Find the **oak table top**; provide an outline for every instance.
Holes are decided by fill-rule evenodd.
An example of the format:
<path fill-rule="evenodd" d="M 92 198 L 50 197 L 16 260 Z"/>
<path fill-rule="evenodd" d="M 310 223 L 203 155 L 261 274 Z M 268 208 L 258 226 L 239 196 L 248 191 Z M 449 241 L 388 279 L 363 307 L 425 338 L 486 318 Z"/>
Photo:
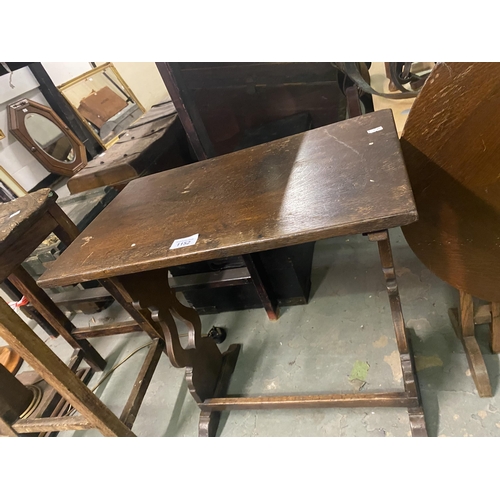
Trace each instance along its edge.
<path fill-rule="evenodd" d="M 39 284 L 44 287 L 67 285 L 89 280 L 107 278 L 205 260 L 260 251 L 337 236 L 377 231 L 408 224 L 417 220 L 417 214 L 391 111 L 383 110 L 257 146 L 132 181 L 97 217 L 39 280 Z M 174 240 L 199 235 L 194 245 L 170 250 Z"/>
<path fill-rule="evenodd" d="M 401 144 L 420 216 L 419 221 L 404 228 L 404 234 L 409 245 L 420 260 L 441 279 L 458 289 L 486 301 L 500 301 L 500 166 L 500 63 L 461 63 L 437 63 L 412 108 L 402 135 Z"/>

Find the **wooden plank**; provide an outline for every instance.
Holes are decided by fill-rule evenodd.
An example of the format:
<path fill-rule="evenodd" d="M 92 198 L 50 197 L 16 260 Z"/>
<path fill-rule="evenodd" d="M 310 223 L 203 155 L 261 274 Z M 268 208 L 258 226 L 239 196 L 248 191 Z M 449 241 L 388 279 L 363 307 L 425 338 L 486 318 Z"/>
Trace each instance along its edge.
<path fill-rule="evenodd" d="M 130 395 L 121 414 L 120 419 L 127 427 L 132 428 L 141 405 L 159 360 L 164 347 L 163 342 L 156 338 L 149 349 L 148 353 L 135 382 Z"/>
<path fill-rule="evenodd" d="M 62 312 L 50 299 L 48 295 L 40 288 L 26 270 L 20 265 L 8 278 L 16 288 L 28 298 L 33 305 L 59 334 L 67 341 L 69 345 L 76 349 L 82 349 L 84 352 L 85 359 L 94 370 L 98 371 L 102 371 L 106 365 L 106 362 L 89 342 L 85 340 L 78 340 L 73 337 L 71 333 L 75 327 L 67 317 Z"/>
<path fill-rule="evenodd" d="M 110 293 L 103 287 L 97 287 L 84 289 L 76 288 L 65 292 L 53 293 L 47 293 L 53 302 L 59 306 L 71 306 L 83 302 L 101 302 L 109 300 L 111 297 Z"/>
<path fill-rule="evenodd" d="M 35 370 L 51 385 L 96 428 L 105 436 L 135 436 L 88 388 L 44 343 L 4 301 L 0 301 L 0 316 L 2 320 L 0 324 L 0 336 Z"/>
<path fill-rule="evenodd" d="M 131 141 L 136 141 L 150 136 L 154 134 L 158 134 L 162 131 L 164 131 L 172 125 L 177 118 L 175 111 L 174 114 L 152 121 L 139 125 L 134 124 L 133 128 L 130 127 L 119 135 L 119 141 L 113 145 L 112 149 L 108 150 L 109 153 L 117 151 L 118 149 L 122 150 L 124 147 L 128 146 Z"/>
<path fill-rule="evenodd" d="M 50 207 L 49 212 L 56 222 L 57 226 L 54 230 L 54 234 L 65 244 L 69 246 L 79 234 L 80 232 L 76 226 L 60 207 L 56 203 Z"/>
<path fill-rule="evenodd" d="M 168 100 L 154 105 L 144 114 L 135 122 L 129 126 L 127 130 L 133 130 L 146 124 L 158 121 L 165 117 L 175 114 L 177 114 L 175 107 L 172 101 Z"/>
<path fill-rule="evenodd" d="M 464 337 L 474 337 L 475 333 L 474 324 L 473 299 L 471 295 L 467 293 L 460 290 L 459 292 L 460 296 L 460 321 L 461 335 Z"/>
<path fill-rule="evenodd" d="M 244 268 L 226 269 L 221 271 L 201 273 L 170 277 L 168 281 L 171 289 L 177 292 L 184 292 L 197 289 L 222 287 L 231 286 L 235 286 L 245 284 L 252 282 L 252 278 L 248 270 Z"/>
<path fill-rule="evenodd" d="M 343 407 L 409 407 L 418 406 L 418 401 L 416 397 L 409 397 L 405 392 L 382 392 L 380 393 L 332 394 L 320 395 L 276 396 L 214 398 L 206 400 L 198 405 L 202 411 L 254 410 L 320 408 Z"/>
<path fill-rule="evenodd" d="M 490 339 L 490 343 L 492 352 L 496 353 L 500 353 L 500 303 L 496 302 L 491 302 L 491 316 Z"/>
<path fill-rule="evenodd" d="M 0 205 L 0 251 L 4 251 L 14 243 L 20 235 L 32 227 L 34 223 L 41 219 L 50 207 L 55 204 L 57 197 L 56 193 L 47 188 Z"/>
<path fill-rule="evenodd" d="M 491 304 L 483 304 L 478 306 L 475 312 L 474 317 L 474 323 L 477 325 L 483 324 L 487 324 L 491 323 L 492 319 L 491 309 Z"/>
<path fill-rule="evenodd" d="M 268 276 L 261 261 L 259 254 L 255 253 L 256 254 L 247 254 L 243 255 L 246 266 L 252 278 L 252 281 L 261 300 L 263 306 L 270 320 L 277 320 L 279 317 L 279 308 L 275 294 Z"/>
<path fill-rule="evenodd" d="M 192 96 L 185 85 L 182 76 L 178 63 L 157 62 L 156 65 L 171 97 L 185 131 L 198 160 L 203 160 L 215 156 L 213 146 L 202 121 Z"/>
<path fill-rule="evenodd" d="M 89 422 L 87 418 L 82 416 L 74 416 L 72 417 L 58 417 L 36 418 L 30 418 L 17 421 L 12 427 L 18 434 L 49 432 L 54 431 L 61 432 L 71 430 L 86 430 L 96 428 L 93 424 Z"/>
<path fill-rule="evenodd" d="M 256 252 L 343 235 L 377 231 L 410 223 L 416 220 L 417 216 L 391 112 L 386 110 L 372 113 L 201 162 L 137 179 L 127 185 L 112 202 L 84 231 L 39 280 L 40 286 L 51 287 L 163 268 L 200 261 Z M 199 233 L 197 244 L 170 250 L 173 240 Z"/>
<path fill-rule="evenodd" d="M 68 187 L 73 194 L 79 192 L 105 185 L 116 185 L 128 182 L 146 172 L 171 168 L 190 161 L 185 152 L 176 156 L 176 151 L 185 145 L 187 150 L 187 141 L 179 119 L 176 114 L 165 119 L 168 126 L 161 128 L 151 128 L 151 133 L 145 137 L 129 134 L 130 140 L 117 143 L 107 151 L 105 156 L 100 156 L 96 158 L 86 167 L 68 181 Z M 147 133 L 148 127 L 156 127 L 156 123 L 144 124 Z M 135 130 L 128 128 L 126 133 L 135 134 Z"/>
<path fill-rule="evenodd" d="M 246 64 L 236 63 L 226 66 L 186 68 L 186 63 L 180 73 L 188 89 L 202 88 L 207 89 L 213 88 L 244 87 L 250 84 L 257 86 L 272 86 L 296 84 L 320 84 L 337 82 L 337 71 L 329 62 L 323 63 L 260 63 Z"/>
<path fill-rule="evenodd" d="M 83 339 L 100 337 L 121 334 L 137 332 L 143 332 L 142 328 L 134 321 L 125 322 L 107 325 L 99 325 L 88 327 L 75 328 L 72 332 L 72 336 L 76 339 Z"/>
<path fill-rule="evenodd" d="M 491 397 L 492 391 L 487 370 L 482 353 L 474 334 L 474 325 L 470 326 L 470 306 L 469 300 L 465 296 L 464 313 L 460 312 L 456 309 L 452 308 L 448 310 L 449 317 L 452 325 L 458 338 L 462 341 L 471 373 L 480 397 Z M 465 326 L 469 334 L 468 336 L 463 336 L 462 321 L 468 322 L 469 326 Z M 461 296 L 460 308 L 462 306 L 462 294 Z M 470 331 L 473 331 L 471 336 Z"/>

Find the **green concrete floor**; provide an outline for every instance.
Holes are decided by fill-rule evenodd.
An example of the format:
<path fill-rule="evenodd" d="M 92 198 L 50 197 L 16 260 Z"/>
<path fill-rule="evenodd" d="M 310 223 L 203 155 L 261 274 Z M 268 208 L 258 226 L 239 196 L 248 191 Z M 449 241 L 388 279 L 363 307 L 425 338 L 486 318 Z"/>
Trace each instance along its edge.
<path fill-rule="evenodd" d="M 378 258 L 377 245 L 360 236 L 329 239 L 317 243 L 313 265 L 311 298 L 308 305 L 285 308 L 278 322 L 270 322 L 263 309 L 202 316 L 204 333 L 213 325 L 225 327 L 229 337 L 219 348 L 224 349 L 232 343 L 242 343 L 243 347 L 230 386 L 230 393 L 247 395 L 355 391 L 359 389 L 349 379 L 354 366 L 368 367 L 362 392 L 402 390 L 402 380 L 388 300 Z M 494 398 L 479 398 L 469 371 L 464 351 L 449 322 L 447 309 L 457 305 L 458 293 L 427 270 L 412 253 L 399 229 L 390 232 L 406 324 L 411 331 L 429 436 L 500 436 L 500 398 L 498 394 L 499 357 L 488 350 L 487 326 L 478 328 L 479 338 L 493 386 Z M 237 411 L 223 413 L 218 434 L 222 436 L 408 436 L 410 432 L 406 409 L 348 408 L 268 411 Z M 182 369 L 172 368 L 166 356 L 162 356 L 133 428 L 138 436 L 196 436 L 199 412 L 187 390 Z M 120 414 L 147 350 L 143 349 L 119 368 L 98 388 L 97 393 L 113 412 Z M 150 341 L 146 334 L 129 334 L 92 340 L 93 344 L 112 366 L 138 347 Z M 77 315 L 73 320 L 79 326 L 125 318 L 124 311 L 116 304 L 94 316 Z M 51 339 L 37 327 L 40 336 L 66 361 L 72 351 L 64 341 Z M 62 432 L 61 436 L 99 436 L 99 431 Z M 96 374 L 89 385 L 93 386 L 103 374 Z"/>

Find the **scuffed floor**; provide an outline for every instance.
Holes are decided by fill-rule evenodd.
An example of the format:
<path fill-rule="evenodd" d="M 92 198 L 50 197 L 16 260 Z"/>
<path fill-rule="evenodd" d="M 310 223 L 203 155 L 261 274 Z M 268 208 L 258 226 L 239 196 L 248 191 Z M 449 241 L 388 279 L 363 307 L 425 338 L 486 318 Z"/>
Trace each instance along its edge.
<path fill-rule="evenodd" d="M 312 293 L 309 305 L 283 309 L 280 321 L 270 322 L 262 309 L 201 317 L 205 332 L 213 325 L 225 327 L 229 336 L 220 349 L 225 349 L 232 343 L 242 343 L 243 347 L 230 387 L 230 393 L 251 395 L 320 392 L 399 390 L 403 387 L 389 305 L 378 258 L 377 245 L 360 236 L 327 240 L 317 243 L 312 276 Z M 433 275 L 417 259 L 407 245 L 400 230 L 393 230 L 391 236 L 406 325 L 411 331 L 428 430 L 430 436 L 500 436 L 500 397 L 497 393 L 499 358 L 488 350 L 487 327 L 479 327 L 479 340 L 491 378 L 494 398 L 478 398 L 462 347 L 449 322 L 447 309 L 457 305 L 458 293 Z M 265 411 L 235 411 L 223 414 L 219 430 L 220 436 L 409 436 L 409 427 L 406 409 L 320 409 Z M 182 370 L 171 367 L 166 356 L 162 357 L 133 428 L 138 436 L 196 436 L 199 412 L 186 387 Z M 122 366 L 97 390 L 97 394 L 116 414 L 120 413 L 146 353 L 145 348 Z M 112 367 L 134 349 L 150 341 L 146 334 L 128 334 L 91 341 Z M 94 317 L 79 315 L 73 320 L 78 326 L 125 316 L 116 304 Z M 61 340 L 48 339 L 47 343 L 66 361 L 72 350 Z M 90 436 L 101 435 L 96 430 L 61 433 L 61 435 Z M 94 385 L 103 374 L 96 374 L 90 384 Z"/>

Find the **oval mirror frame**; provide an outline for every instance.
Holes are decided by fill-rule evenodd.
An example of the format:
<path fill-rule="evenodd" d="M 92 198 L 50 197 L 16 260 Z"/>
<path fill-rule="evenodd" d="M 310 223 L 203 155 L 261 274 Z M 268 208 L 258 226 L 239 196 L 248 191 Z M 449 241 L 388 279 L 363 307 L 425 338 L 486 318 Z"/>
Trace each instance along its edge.
<path fill-rule="evenodd" d="M 85 147 L 75 135 L 52 109 L 37 102 L 26 99 L 23 99 L 8 106 L 9 130 L 20 143 L 50 172 L 56 174 L 70 177 L 83 168 L 87 163 Z M 25 118 L 29 114 L 37 114 L 49 120 L 61 130 L 69 140 L 74 152 L 74 159 L 70 162 L 60 161 L 46 152 L 31 136 L 26 127 Z"/>

